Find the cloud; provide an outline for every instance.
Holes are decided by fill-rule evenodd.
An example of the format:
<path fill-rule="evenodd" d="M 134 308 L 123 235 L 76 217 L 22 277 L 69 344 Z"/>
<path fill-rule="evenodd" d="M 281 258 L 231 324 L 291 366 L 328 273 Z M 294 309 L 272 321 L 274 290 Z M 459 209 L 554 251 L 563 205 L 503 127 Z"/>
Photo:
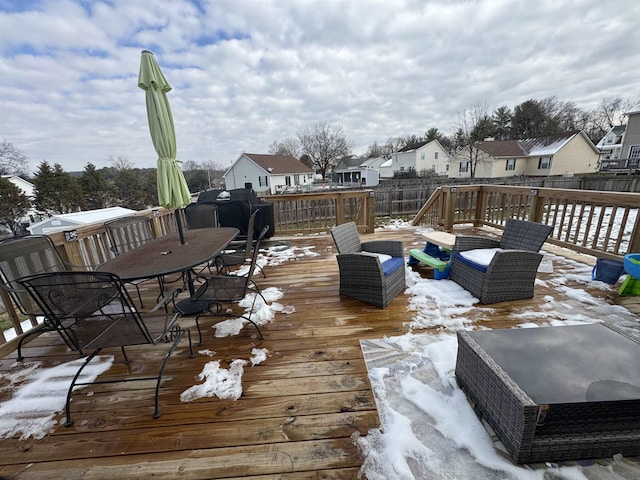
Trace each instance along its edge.
<path fill-rule="evenodd" d="M 432 126 L 448 133 L 462 111 L 481 101 L 491 108 L 503 105 L 512 107 L 528 99 L 555 96 L 585 109 L 595 108 L 603 97 L 636 98 L 640 69 L 639 32 L 633 21 L 640 15 L 640 4 L 632 0 L 618 2 L 615 8 L 596 0 L 517 2 L 488 0 L 466 1 L 293 1 L 173 1 L 162 5 L 121 0 L 89 3 L 69 0 L 20 2 L 16 0 L 0 3 L 0 107 L 4 119 L 3 137 L 28 154 L 33 170 L 42 159 L 61 164 L 68 171 L 81 170 L 89 162 L 105 167 L 110 157 L 125 156 L 138 167 L 154 167 L 156 160 L 147 125 L 143 92 L 136 87 L 141 49 L 152 49 L 174 90 L 169 95 L 176 126 L 179 159 L 216 162 L 227 167 L 244 151 L 266 152 L 271 142 L 296 135 L 297 131 L 320 120 L 341 124 L 357 153 L 363 153 L 367 146 L 397 135 L 422 134 Z"/>

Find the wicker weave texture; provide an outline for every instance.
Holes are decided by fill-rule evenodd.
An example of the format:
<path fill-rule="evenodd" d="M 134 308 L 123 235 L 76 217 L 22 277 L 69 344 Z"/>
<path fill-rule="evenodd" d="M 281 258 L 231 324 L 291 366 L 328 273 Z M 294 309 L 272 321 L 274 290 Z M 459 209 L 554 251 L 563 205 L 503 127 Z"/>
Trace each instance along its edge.
<path fill-rule="evenodd" d="M 450 278 L 468 291 L 482 303 L 487 304 L 533 297 L 536 273 L 543 256 L 537 252 L 551 232 L 552 228 L 542 224 L 513 219 L 508 219 L 506 225 L 504 233 L 499 241 L 487 238 L 461 235 L 456 237 L 456 243 L 453 250 Z M 495 254 L 486 271 L 483 272 L 461 261 L 456 255 L 460 252 L 474 249 L 497 248 L 506 249 Z"/>
<path fill-rule="evenodd" d="M 475 410 L 494 430 L 513 458 L 518 463 L 527 463 L 570 460 L 604 458 L 620 453 L 625 456 L 640 456 L 640 401 L 570 403 L 552 405 L 543 424 L 537 425 L 539 407 L 529 397 L 477 343 L 467 332 L 459 331 L 458 336 L 458 352 L 455 373 L 457 382 L 473 403 Z"/>
<path fill-rule="evenodd" d="M 405 275 L 404 264 L 389 274 L 385 275 L 379 260 L 376 256 L 362 255 L 361 252 L 382 253 L 396 257 L 404 257 L 404 248 L 402 242 L 382 240 L 365 242 L 361 243 L 355 223 L 351 222 L 334 227 L 331 231 L 338 253 L 337 258 L 340 275 L 340 294 L 348 296 L 383 309 L 405 288 Z"/>

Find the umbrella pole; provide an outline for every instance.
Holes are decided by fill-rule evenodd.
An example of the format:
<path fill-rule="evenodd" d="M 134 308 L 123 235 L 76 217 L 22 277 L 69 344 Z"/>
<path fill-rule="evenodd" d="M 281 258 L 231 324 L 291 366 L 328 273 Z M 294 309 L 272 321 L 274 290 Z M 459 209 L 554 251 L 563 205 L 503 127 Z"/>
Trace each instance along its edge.
<path fill-rule="evenodd" d="M 175 214 L 178 231 L 181 244 L 185 244 L 184 234 L 182 221 L 180 211 L 181 213 L 181 209 L 176 209 L 174 212 Z"/>

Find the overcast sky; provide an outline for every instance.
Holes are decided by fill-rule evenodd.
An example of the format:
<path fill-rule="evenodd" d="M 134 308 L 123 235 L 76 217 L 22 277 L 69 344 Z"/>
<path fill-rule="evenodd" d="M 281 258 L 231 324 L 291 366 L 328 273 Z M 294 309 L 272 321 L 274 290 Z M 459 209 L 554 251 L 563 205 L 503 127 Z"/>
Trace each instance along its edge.
<path fill-rule="evenodd" d="M 356 154 L 364 153 L 369 145 L 395 136 L 420 135 L 433 126 L 448 134 L 462 112 L 482 102 L 491 110 L 503 104 L 511 108 L 528 99 L 554 96 L 584 109 L 594 109 L 604 97 L 638 98 L 640 94 L 640 2 L 636 0 L 515 0 L 439 1 L 417 0 L 191 0 L 144 1 L 140 0 L 0 0 L 0 141 L 6 140 L 27 154 L 33 171 L 42 160 L 61 164 L 66 171 L 82 170 L 89 161 L 99 167 L 109 166 L 109 158 L 125 157 L 138 168 L 155 167 L 156 159 L 147 124 L 144 94 L 137 86 L 141 50 L 151 49 L 173 89 L 169 94 L 177 135 L 178 158 L 184 161 L 214 161 L 226 168 L 243 152 L 266 153 L 273 142 L 295 136 L 299 130 L 320 121 L 341 125 Z"/>

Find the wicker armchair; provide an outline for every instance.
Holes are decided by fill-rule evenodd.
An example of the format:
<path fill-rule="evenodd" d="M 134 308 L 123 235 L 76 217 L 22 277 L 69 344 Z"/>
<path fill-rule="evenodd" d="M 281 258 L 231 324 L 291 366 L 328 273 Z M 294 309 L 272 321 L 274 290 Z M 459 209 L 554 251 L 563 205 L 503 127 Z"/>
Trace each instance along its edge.
<path fill-rule="evenodd" d="M 456 237 L 456 243 L 452 252 L 452 262 L 450 272 L 450 279 L 456 282 L 485 304 L 529 298 L 533 298 L 536 273 L 543 255 L 538 252 L 552 231 L 552 227 L 538 223 L 508 218 L 501 240 L 497 240 L 481 237 L 460 235 Z M 460 253 L 478 249 L 492 249 L 499 248 L 488 265 L 477 264 Z"/>
<path fill-rule="evenodd" d="M 331 233 L 338 250 L 337 258 L 340 274 L 340 294 L 354 298 L 384 309 L 405 287 L 404 251 L 402 242 L 384 240 L 361 242 L 355 223 L 350 222 L 332 228 Z M 391 257 L 382 262 L 378 254 L 387 255 Z"/>

